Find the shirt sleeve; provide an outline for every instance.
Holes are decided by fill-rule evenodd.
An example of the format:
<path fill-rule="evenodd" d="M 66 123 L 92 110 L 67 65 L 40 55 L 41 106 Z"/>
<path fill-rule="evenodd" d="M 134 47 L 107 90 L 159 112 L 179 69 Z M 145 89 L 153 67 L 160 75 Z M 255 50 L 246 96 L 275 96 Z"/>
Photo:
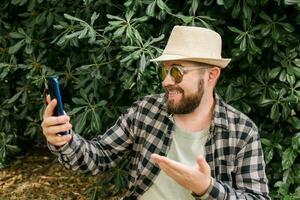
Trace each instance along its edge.
<path fill-rule="evenodd" d="M 258 199 L 269 200 L 268 192 L 267 178 L 265 172 L 265 166 L 263 156 L 263 152 L 259 138 L 258 133 L 253 130 L 252 133 L 249 133 L 248 141 L 238 154 L 236 159 L 237 165 L 237 171 L 234 178 L 235 180 L 235 186 L 233 187 L 221 181 L 212 178 L 211 184 L 209 188 L 205 194 L 201 196 L 194 195 L 195 199 L 199 199 L 210 200 L 214 199 L 219 200 L 239 199 L 256 200 Z"/>
<path fill-rule="evenodd" d="M 120 116 L 114 125 L 103 134 L 96 137 L 91 140 L 87 140 L 75 133 L 71 129 L 70 133 L 73 136 L 71 141 L 61 147 L 57 147 L 49 143 L 48 142 L 48 147 L 52 153 L 58 156 L 59 162 L 63 164 L 66 168 L 74 170 L 80 170 L 86 173 L 96 174 L 100 171 L 103 171 L 109 168 L 116 166 L 119 161 L 121 160 L 124 155 L 130 148 L 133 142 L 134 138 L 134 133 L 133 135 L 134 128 L 133 124 L 137 111 L 138 107 L 136 102 L 135 106 L 129 108 L 126 114 Z"/>

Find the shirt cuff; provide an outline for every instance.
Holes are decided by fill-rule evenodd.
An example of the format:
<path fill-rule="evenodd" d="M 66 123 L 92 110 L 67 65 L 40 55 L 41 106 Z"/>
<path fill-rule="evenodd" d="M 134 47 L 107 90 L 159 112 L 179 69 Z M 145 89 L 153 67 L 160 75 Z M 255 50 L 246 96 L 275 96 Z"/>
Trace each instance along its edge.
<path fill-rule="evenodd" d="M 208 189 L 205 194 L 201 195 L 201 196 L 194 193 L 193 194 L 194 198 L 197 200 L 206 200 L 217 199 L 221 199 L 223 200 L 225 197 L 225 190 L 222 184 L 217 181 L 216 180 L 215 178 L 211 178 L 211 183 Z"/>

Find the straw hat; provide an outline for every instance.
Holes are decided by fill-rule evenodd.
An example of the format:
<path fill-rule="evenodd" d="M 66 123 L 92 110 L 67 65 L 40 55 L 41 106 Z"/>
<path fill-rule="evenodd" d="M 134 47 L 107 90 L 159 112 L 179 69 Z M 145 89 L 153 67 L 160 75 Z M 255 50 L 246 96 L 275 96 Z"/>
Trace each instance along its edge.
<path fill-rule="evenodd" d="M 222 40 L 220 35 L 216 32 L 209 29 L 199 27 L 181 26 L 175 26 L 172 31 L 166 46 L 161 56 L 149 61 L 160 61 L 183 60 L 192 61 L 204 63 L 218 66 L 224 68 L 227 66 L 231 59 L 222 58 L 221 55 Z"/>

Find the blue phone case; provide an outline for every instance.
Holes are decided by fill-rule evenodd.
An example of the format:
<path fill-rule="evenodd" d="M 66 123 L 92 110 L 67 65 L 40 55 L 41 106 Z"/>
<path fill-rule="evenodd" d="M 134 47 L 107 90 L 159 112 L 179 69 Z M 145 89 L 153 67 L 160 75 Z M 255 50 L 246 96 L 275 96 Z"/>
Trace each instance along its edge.
<path fill-rule="evenodd" d="M 55 77 L 50 77 L 52 76 L 48 77 L 47 76 L 48 87 L 50 94 L 51 100 L 56 99 L 57 99 L 57 106 L 55 107 L 53 115 L 56 116 L 64 115 L 64 112 L 62 100 L 60 91 L 58 79 Z M 58 134 L 64 135 L 68 133 L 66 132 L 62 132 Z"/>

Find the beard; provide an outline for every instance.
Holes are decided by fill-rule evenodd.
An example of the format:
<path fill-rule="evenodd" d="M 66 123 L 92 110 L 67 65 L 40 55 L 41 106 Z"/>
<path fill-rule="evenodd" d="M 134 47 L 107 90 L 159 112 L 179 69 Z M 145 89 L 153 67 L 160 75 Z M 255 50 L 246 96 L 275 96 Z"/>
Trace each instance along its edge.
<path fill-rule="evenodd" d="M 198 85 L 198 89 L 196 93 L 188 95 L 185 95 L 185 93 L 183 89 L 178 86 L 169 86 L 165 87 L 165 91 L 166 91 L 165 95 L 165 99 L 167 106 L 167 112 L 171 114 L 187 114 L 193 112 L 199 105 L 202 99 L 204 91 L 203 86 L 203 79 L 200 79 Z M 176 104 L 174 100 L 169 100 L 168 97 L 169 91 L 177 91 L 177 92 L 182 94 L 182 99 L 177 103 Z"/>

